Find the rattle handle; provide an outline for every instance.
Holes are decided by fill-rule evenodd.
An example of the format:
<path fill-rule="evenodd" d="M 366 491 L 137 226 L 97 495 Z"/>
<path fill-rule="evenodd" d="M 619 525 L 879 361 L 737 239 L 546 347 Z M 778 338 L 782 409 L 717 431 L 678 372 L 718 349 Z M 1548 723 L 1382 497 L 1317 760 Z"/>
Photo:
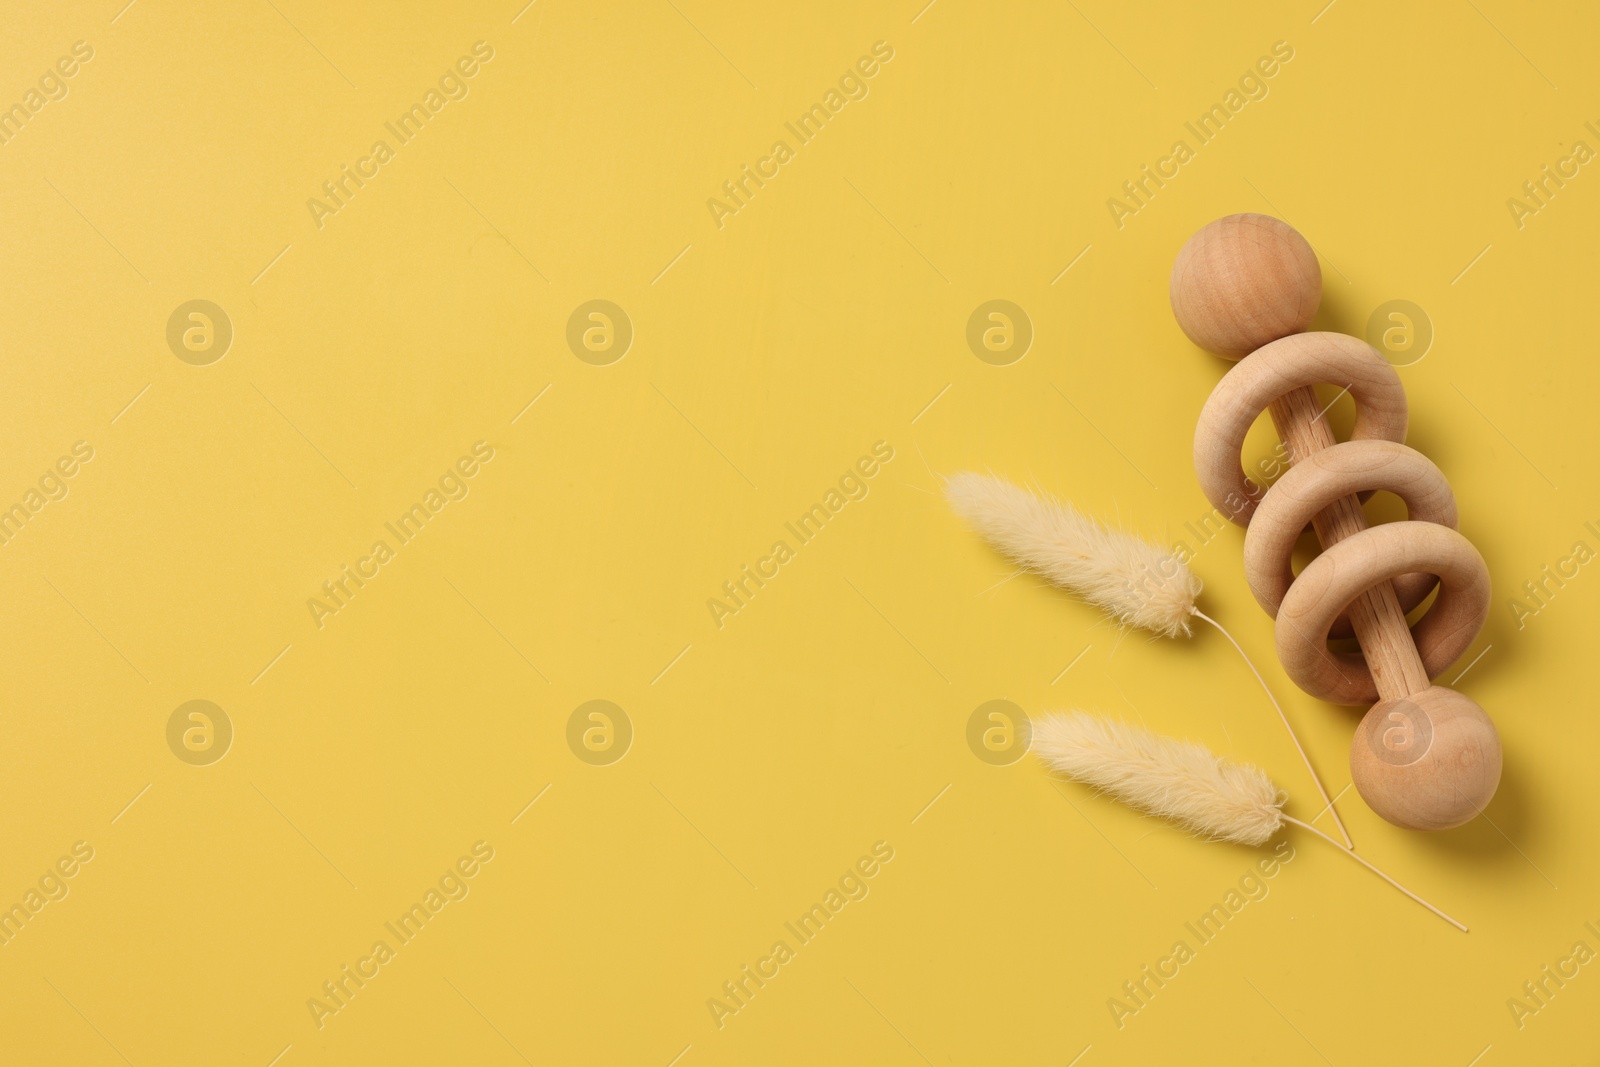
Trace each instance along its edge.
<path fill-rule="evenodd" d="M 1361 594 L 1347 609 L 1351 624 L 1379 694 L 1383 700 L 1398 699 L 1428 688 L 1431 684 L 1412 637 L 1393 584 L 1386 579 Z M 1337 443 L 1312 386 L 1295 388 L 1272 402 L 1269 410 L 1280 437 L 1286 445 L 1292 463 Z M 1324 549 L 1369 528 L 1361 506 L 1354 494 L 1340 498 L 1313 517 L 1312 525 Z"/>

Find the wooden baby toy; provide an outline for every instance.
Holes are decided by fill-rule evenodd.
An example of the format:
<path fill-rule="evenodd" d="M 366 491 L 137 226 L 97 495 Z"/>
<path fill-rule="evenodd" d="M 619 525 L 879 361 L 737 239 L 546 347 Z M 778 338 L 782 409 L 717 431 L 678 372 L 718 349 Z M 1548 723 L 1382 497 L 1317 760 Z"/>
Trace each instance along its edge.
<path fill-rule="evenodd" d="M 1197 425 L 1194 454 L 1198 480 L 1211 503 L 1245 529 L 1246 577 L 1259 604 L 1275 618 L 1275 645 L 1287 673 L 1305 692 L 1334 703 L 1371 706 L 1356 730 L 1349 757 L 1354 784 L 1372 809 L 1396 826 L 1427 831 L 1467 823 L 1491 800 L 1503 765 L 1499 737 L 1487 714 L 1469 697 L 1430 682 L 1469 648 L 1487 618 L 1491 586 L 1484 559 L 1458 531 L 1456 506 L 1447 481 L 1433 462 L 1405 445 L 1407 401 L 1396 370 L 1372 347 L 1346 334 L 1306 331 L 1321 301 L 1321 274 L 1314 251 L 1300 234 L 1278 218 L 1242 213 L 1210 222 L 1183 245 L 1171 273 L 1171 304 L 1183 333 L 1202 348 L 1236 362 L 1207 400 Z M 1241 470 L 1240 453 L 1248 430 L 1268 409 L 1293 466 L 1265 492 Z M 1350 441 L 1337 442 L 1313 388 L 1319 383 L 1349 390 L 1357 409 Z M 1360 503 L 1378 489 L 1396 493 L 1408 507 L 1408 520 L 1369 527 Z M 1309 522 L 1325 550 L 1296 579 L 1290 565 L 1294 542 Z M 1329 650 L 1328 639 L 1354 632 L 1360 655 Z M 1437 599 L 1413 628 L 1405 618 L 1437 585 Z"/>

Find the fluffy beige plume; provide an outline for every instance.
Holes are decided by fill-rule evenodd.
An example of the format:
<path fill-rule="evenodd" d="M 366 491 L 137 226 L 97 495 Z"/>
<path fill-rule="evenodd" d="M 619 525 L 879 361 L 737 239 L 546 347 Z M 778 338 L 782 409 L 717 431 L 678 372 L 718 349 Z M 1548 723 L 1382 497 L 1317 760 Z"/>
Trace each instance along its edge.
<path fill-rule="evenodd" d="M 1219 757 L 1201 744 L 1161 736 L 1124 722 L 1077 712 L 1048 714 L 1032 722 L 1032 745 L 1046 765 L 1066 776 L 1103 791 L 1140 810 L 1172 820 L 1202 836 L 1254 846 L 1265 844 L 1286 823 L 1318 836 L 1410 898 L 1466 933 L 1467 927 L 1405 887 L 1351 849 L 1309 824 L 1281 812 L 1287 796 L 1258 768 Z"/>
<path fill-rule="evenodd" d="M 1017 564 L 1101 607 L 1120 621 L 1170 637 L 1190 634 L 1190 619 L 1200 619 L 1217 629 L 1234 646 L 1262 687 L 1295 745 L 1347 848 L 1353 846 L 1340 816 L 1277 699 L 1244 650 L 1222 624 L 1195 607 L 1203 583 L 1175 553 L 1091 519 L 1063 501 L 1030 492 L 999 478 L 965 471 L 948 479 L 945 492 L 954 510 L 989 543 Z"/>
<path fill-rule="evenodd" d="M 1000 478 L 964 471 L 947 479 L 946 496 L 956 513 L 981 536 L 1018 566 L 1037 574 L 1102 608 L 1120 621 L 1170 637 L 1190 634 L 1190 620 L 1202 583 L 1173 552 L 1136 537 L 1104 526 L 1057 499 L 1034 494 Z"/>
<path fill-rule="evenodd" d="M 1106 792 L 1140 810 L 1175 821 L 1202 836 L 1251 845 L 1265 844 L 1284 823 L 1281 807 L 1287 796 L 1258 768 L 1219 757 L 1201 744 L 1165 737 L 1121 721 L 1075 712 L 1050 714 L 1033 722 L 1033 744 L 1041 759 L 1055 771 Z"/>

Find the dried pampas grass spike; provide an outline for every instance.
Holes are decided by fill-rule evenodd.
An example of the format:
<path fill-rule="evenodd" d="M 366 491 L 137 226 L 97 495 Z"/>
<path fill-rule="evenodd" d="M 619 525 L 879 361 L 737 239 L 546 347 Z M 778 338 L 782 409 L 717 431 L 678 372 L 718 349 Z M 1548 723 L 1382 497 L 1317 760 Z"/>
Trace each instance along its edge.
<path fill-rule="evenodd" d="M 956 513 L 994 547 L 1018 565 L 1095 604 L 1120 621 L 1170 637 L 1190 633 L 1190 620 L 1202 583 L 1174 553 L 1134 536 L 1107 527 L 1055 498 L 1037 495 L 1000 478 L 964 471 L 947 479 L 946 496 Z"/>
<path fill-rule="evenodd" d="M 1467 927 L 1408 889 L 1350 849 L 1313 826 L 1281 812 L 1287 797 L 1260 768 L 1222 758 L 1198 743 L 1162 736 L 1124 722 L 1079 712 L 1049 714 L 1032 722 L 1033 748 L 1052 770 L 1105 792 L 1139 810 L 1169 819 L 1204 837 L 1256 846 L 1267 843 L 1286 822 L 1314 834 L 1374 873 L 1407 896 L 1465 932 Z"/>
<path fill-rule="evenodd" d="M 1169 637 L 1190 636 L 1190 619 L 1199 619 L 1216 628 L 1232 644 L 1257 679 L 1290 736 L 1347 849 L 1354 846 L 1336 808 L 1276 697 L 1241 645 L 1218 621 L 1198 609 L 1195 602 L 1203 583 L 1175 553 L 1130 534 L 1106 526 L 1048 495 L 1038 495 L 994 476 L 963 471 L 948 479 L 945 492 L 955 512 L 990 544 L 1018 565 L 1101 607 L 1119 621 Z"/>
<path fill-rule="evenodd" d="M 1049 715 L 1033 723 L 1034 747 L 1046 764 L 1066 776 L 1099 789 L 1140 810 L 1172 820 L 1202 836 L 1256 846 L 1268 842 L 1284 823 L 1281 807 L 1287 796 L 1257 767 L 1220 758 L 1201 744 L 1158 735 L 1130 723 L 1079 713 Z"/>

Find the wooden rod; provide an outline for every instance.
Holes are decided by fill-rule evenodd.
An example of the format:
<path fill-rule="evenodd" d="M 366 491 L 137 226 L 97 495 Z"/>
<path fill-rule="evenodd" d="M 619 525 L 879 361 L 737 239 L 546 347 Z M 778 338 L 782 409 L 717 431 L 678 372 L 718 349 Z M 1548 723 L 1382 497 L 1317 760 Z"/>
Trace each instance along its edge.
<path fill-rule="evenodd" d="M 1381 699 L 1395 700 L 1427 689 L 1430 684 L 1392 582 L 1385 580 L 1360 595 L 1348 608 L 1350 622 Z M 1288 448 L 1291 464 L 1337 443 L 1314 388 L 1305 386 L 1292 390 L 1270 404 L 1269 410 L 1279 435 Z M 1352 494 L 1339 499 L 1313 517 L 1312 525 L 1324 549 L 1369 528 L 1359 500 Z"/>

